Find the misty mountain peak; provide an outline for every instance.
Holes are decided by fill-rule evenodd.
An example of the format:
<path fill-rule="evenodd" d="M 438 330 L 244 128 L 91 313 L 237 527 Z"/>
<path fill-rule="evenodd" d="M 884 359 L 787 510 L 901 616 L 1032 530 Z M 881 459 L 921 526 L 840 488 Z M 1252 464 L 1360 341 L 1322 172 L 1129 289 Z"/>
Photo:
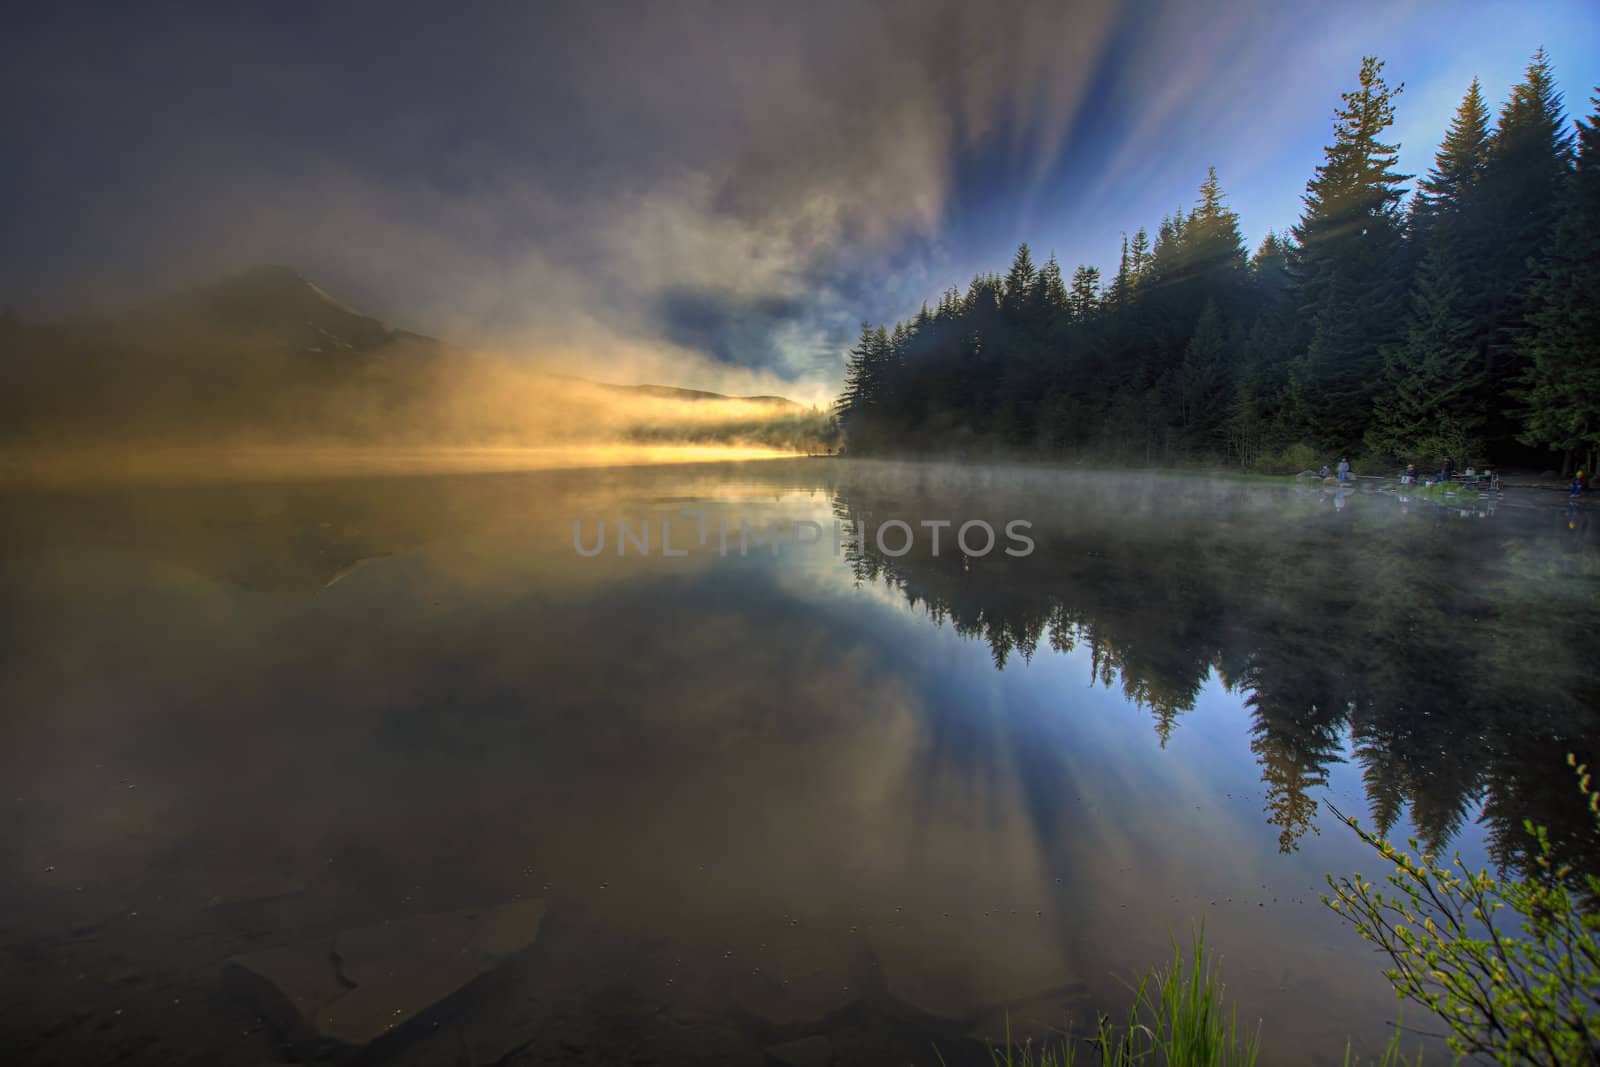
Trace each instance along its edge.
<path fill-rule="evenodd" d="M 161 301 L 156 309 L 162 317 L 175 317 L 203 325 L 260 334 L 269 333 L 293 339 L 295 347 L 311 351 L 364 350 L 388 342 L 393 332 L 379 320 L 361 313 L 338 301 L 295 269 L 281 264 L 259 265 Z"/>

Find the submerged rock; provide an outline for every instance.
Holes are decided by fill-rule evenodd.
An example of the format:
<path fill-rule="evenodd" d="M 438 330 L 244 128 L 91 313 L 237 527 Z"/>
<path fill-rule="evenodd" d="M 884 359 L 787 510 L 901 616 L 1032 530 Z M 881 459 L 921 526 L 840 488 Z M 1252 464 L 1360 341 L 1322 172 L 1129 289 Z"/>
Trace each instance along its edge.
<path fill-rule="evenodd" d="M 339 932 L 332 937 L 299 942 L 235 957 L 223 964 L 223 987 L 250 1003 L 294 1045 L 362 1047 L 402 1027 L 439 1006 L 536 940 L 546 910 L 543 900 L 515 901 L 490 909 L 423 915 Z"/>

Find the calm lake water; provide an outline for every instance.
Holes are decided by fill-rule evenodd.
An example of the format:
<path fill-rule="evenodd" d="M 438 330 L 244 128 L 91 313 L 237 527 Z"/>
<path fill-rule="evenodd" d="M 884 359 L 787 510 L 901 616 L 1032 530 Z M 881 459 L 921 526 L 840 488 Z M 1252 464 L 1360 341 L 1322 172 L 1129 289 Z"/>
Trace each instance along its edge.
<path fill-rule="evenodd" d="M 0 686 L 7 831 L 0 842 L 0 1052 L 8 1062 L 273 1063 L 353 1053 L 286 1038 L 254 991 L 223 980 L 226 962 L 309 944 L 323 984 L 368 967 L 395 1017 L 364 1063 L 763 1062 L 769 1050 L 830 1050 L 843 1063 L 963 1062 L 971 1034 L 1038 1033 L 1124 1006 L 1122 984 L 1201 924 L 1243 1021 L 1262 1020 L 1268 1062 L 1327 1063 L 1383 1040 L 1396 1004 L 1367 945 L 1317 902 L 1325 873 L 1380 868 L 1329 807 L 1459 850 L 1473 863 L 1520 862 L 1525 815 L 1550 823 L 1560 851 L 1593 864 L 1600 854 L 1563 758 L 1595 758 L 1600 687 L 1590 643 L 1600 624 L 1600 527 L 1554 504 L 1462 513 L 1393 497 L 1178 478 L 798 460 L 717 465 L 6 495 L 0 525 Z M 454 994 L 411 939 L 439 916 L 480 916 L 541 899 L 544 919 Z M 836 516 L 908 522 L 912 548 L 833 545 Z M 738 552 L 738 523 L 817 522 L 820 544 Z M 994 552 L 973 559 L 917 523 L 985 519 L 1002 532 Z M 651 555 L 616 555 L 616 520 L 652 524 Z M 1010 519 L 1031 521 L 1032 555 L 1004 556 Z M 606 552 L 584 559 L 573 547 L 574 519 L 588 542 L 606 519 Z M 688 555 L 660 556 L 661 520 Z"/>

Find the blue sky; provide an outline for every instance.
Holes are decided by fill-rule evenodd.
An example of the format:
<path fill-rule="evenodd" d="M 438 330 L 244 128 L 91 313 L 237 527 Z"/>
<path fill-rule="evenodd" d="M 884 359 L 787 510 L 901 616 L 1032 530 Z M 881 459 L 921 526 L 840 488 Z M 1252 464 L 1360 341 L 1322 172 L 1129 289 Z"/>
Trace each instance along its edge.
<path fill-rule="evenodd" d="M 1215 165 L 1251 244 L 1294 221 L 1338 102 L 1366 52 L 1384 57 L 1390 82 L 1405 82 L 1395 133 L 1407 171 L 1421 172 L 1474 73 L 1498 106 L 1537 46 L 1546 46 L 1575 117 L 1600 81 L 1600 20 L 1587 3 L 1044 3 L 701 4 L 477 5 L 455 8 L 386 4 L 234 6 L 212 10 L 64 5 L 13 13 L 0 49 L 10 164 L 0 172 L 0 212 L 10 251 L 0 269 L 0 297 L 37 317 L 115 306 L 261 262 L 290 263 L 348 301 L 404 326 L 556 363 L 576 373 L 821 396 L 835 381 L 860 319 L 892 320 L 981 269 L 1003 269 L 1020 239 L 1064 262 L 1113 266 L 1120 236 L 1190 203 L 1208 165 Z"/>

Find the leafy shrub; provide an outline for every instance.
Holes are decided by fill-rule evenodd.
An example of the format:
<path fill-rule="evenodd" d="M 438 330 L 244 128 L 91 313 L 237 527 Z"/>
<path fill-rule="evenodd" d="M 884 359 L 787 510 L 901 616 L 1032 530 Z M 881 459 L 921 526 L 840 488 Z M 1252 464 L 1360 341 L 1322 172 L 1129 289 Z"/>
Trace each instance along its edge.
<path fill-rule="evenodd" d="M 1317 452 L 1310 446 L 1303 443 L 1295 443 L 1284 448 L 1277 456 L 1270 459 L 1264 465 L 1274 472 L 1285 473 L 1296 473 L 1309 469 L 1316 469 L 1318 465 Z"/>
<path fill-rule="evenodd" d="M 1569 868 L 1555 866 L 1546 829 L 1529 821 L 1524 824 L 1534 843 L 1537 872 L 1526 878 L 1470 871 L 1457 853 L 1449 866 L 1421 850 L 1415 839 L 1408 841 L 1416 857 L 1361 829 L 1354 818 L 1340 816 L 1395 869 L 1385 879 L 1397 893 L 1385 894 L 1361 875 L 1327 879 L 1335 894 L 1322 901 L 1386 953 L 1394 966 L 1384 971 L 1399 997 L 1423 1006 L 1447 1023 L 1451 1047 L 1460 1055 L 1489 1055 L 1501 1063 L 1550 1065 L 1600 1064 L 1600 916 L 1591 907 L 1600 896 L 1600 876 L 1590 873 L 1577 878 Z M 1587 766 L 1576 766 L 1581 791 L 1600 822 L 1600 792 L 1591 791 Z M 1516 916 L 1520 932 L 1508 928 L 1508 912 Z"/>

